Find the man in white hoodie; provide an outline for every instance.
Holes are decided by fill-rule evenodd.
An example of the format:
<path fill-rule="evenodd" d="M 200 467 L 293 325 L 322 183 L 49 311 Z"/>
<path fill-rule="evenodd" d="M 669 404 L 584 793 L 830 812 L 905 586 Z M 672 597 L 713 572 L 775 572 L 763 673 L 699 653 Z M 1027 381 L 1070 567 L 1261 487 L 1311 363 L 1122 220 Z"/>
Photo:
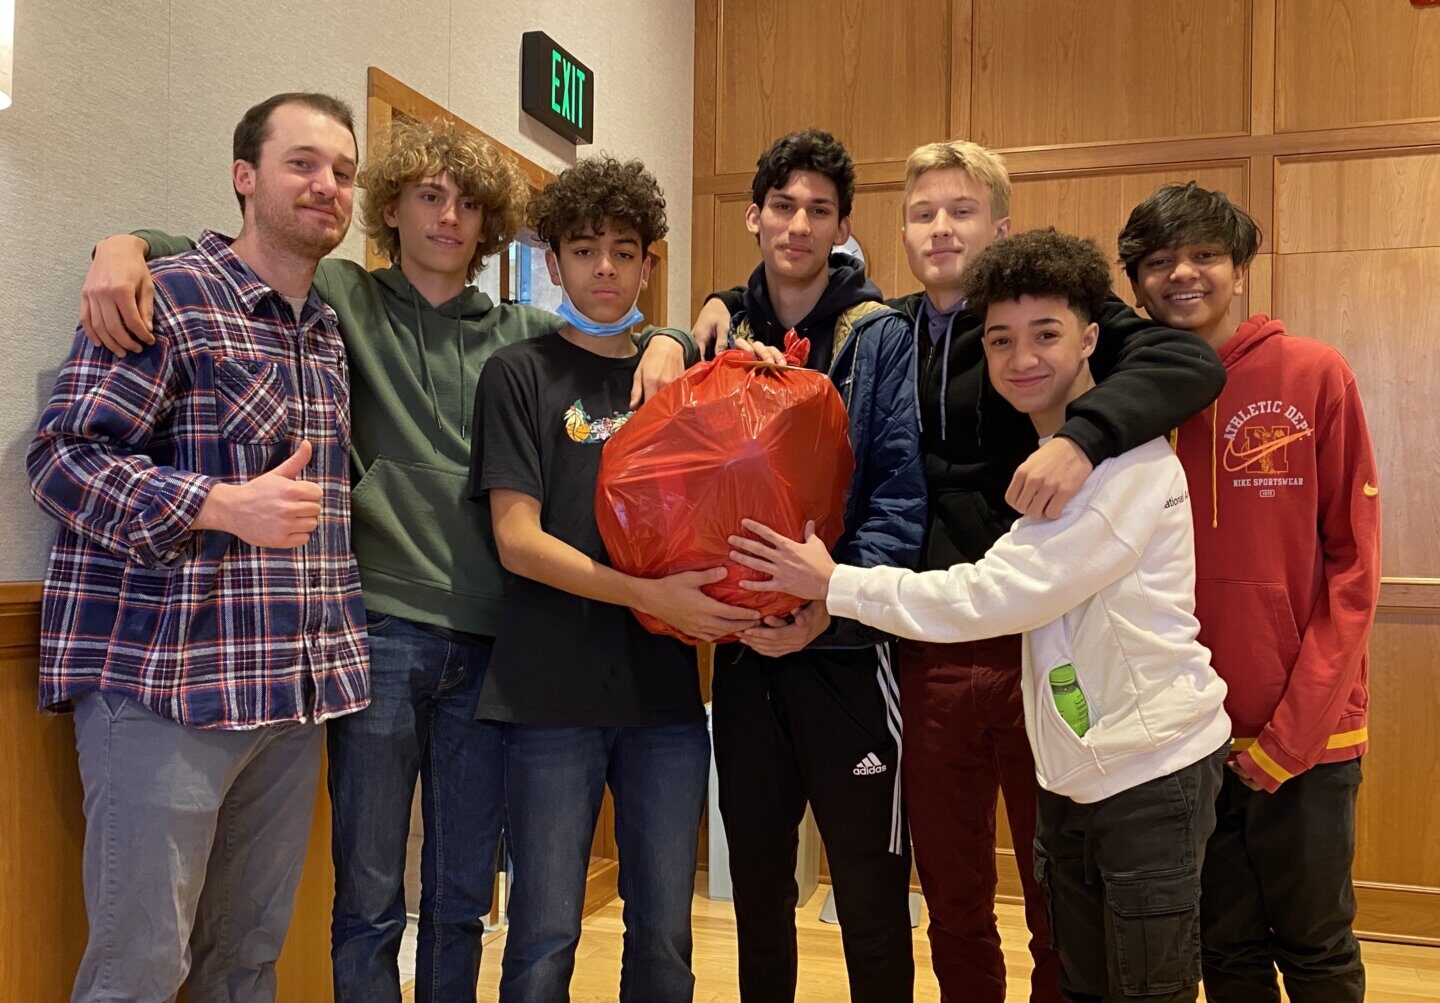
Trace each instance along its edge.
<path fill-rule="evenodd" d="M 814 535 L 797 544 L 750 520 L 744 526 L 760 540 L 732 536 L 734 560 L 772 576 L 751 586 L 827 602 L 828 610 L 911 639 L 957 643 L 1024 631 L 1022 682 L 1026 724 L 1040 786 L 1036 854 L 1037 877 L 1046 892 L 1063 993 L 1071 1000 L 1195 1000 L 1200 977 L 1199 878 L 1229 739 L 1224 686 L 1196 638 L 1193 540 L 1185 473 L 1164 440 L 1156 439 L 1099 464 L 1061 516 L 1053 521 L 1023 518 L 976 564 L 958 564 L 945 571 L 837 567 Z M 971 309 L 983 317 L 989 387 L 1030 418 L 1043 441 L 1062 427 L 1068 405 L 1095 385 L 1088 364 L 1098 334 L 1094 319 L 1111 287 L 1107 263 L 1095 244 L 1049 230 L 1034 231 L 991 245 L 966 269 L 964 293 Z"/>

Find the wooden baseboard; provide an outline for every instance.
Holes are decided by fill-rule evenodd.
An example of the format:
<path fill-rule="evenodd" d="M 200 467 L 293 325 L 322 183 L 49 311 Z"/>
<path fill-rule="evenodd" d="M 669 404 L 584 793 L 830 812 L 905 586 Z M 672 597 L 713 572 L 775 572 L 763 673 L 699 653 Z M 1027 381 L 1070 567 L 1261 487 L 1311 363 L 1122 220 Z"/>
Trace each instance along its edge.
<path fill-rule="evenodd" d="M 1427 946 L 1440 946 L 1440 889 L 1364 881 L 1355 881 L 1355 889 L 1358 905 L 1355 932 L 1360 939 Z"/>
<path fill-rule="evenodd" d="M 618 897 L 618 860 L 592 856 L 587 874 L 583 915 L 588 916 Z"/>

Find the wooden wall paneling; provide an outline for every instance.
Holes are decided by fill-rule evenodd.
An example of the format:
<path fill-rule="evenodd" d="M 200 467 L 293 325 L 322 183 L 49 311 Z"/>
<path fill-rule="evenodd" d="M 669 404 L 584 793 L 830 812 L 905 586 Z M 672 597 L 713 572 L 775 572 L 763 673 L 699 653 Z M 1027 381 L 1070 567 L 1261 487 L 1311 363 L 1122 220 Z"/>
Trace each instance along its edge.
<path fill-rule="evenodd" d="M 754 161 L 762 151 L 757 150 L 748 169 L 725 174 L 698 175 L 695 179 L 695 194 L 727 195 L 748 192 L 755 173 Z M 903 181 L 905 164 L 909 149 L 898 159 L 855 163 L 856 183 L 858 187 L 887 184 Z M 1440 138 L 1440 128 L 1435 133 Z"/>
<path fill-rule="evenodd" d="M 613 824 L 614 807 L 612 794 L 607 787 L 603 793 L 601 808 L 592 840 L 591 853 L 593 857 L 612 859 L 619 859 Z M 612 823 L 608 825 L 604 824 L 608 819 Z"/>
<path fill-rule="evenodd" d="M 1260 249 L 1267 252 L 1273 250 L 1274 244 L 1275 213 L 1274 209 L 1276 164 L 1275 157 L 1267 155 L 1258 155 L 1250 159 L 1247 183 L 1247 203 L 1245 207 L 1258 224 L 1262 235 Z"/>
<path fill-rule="evenodd" d="M 1395 885 L 1357 880 L 1355 886 L 1358 909 L 1354 925 L 1355 934 L 1362 939 L 1440 947 L 1440 889 L 1407 885 Z M 1425 990 L 1424 977 L 1412 970 L 1402 986 L 1407 990 Z"/>
<path fill-rule="evenodd" d="M 1087 0 L 975 0 L 974 139 L 985 145 L 999 148 L 1048 146 L 1245 134 L 1250 116 L 1249 67 L 1250 33 L 1248 0 L 1154 0 L 1148 3 L 1094 2 Z"/>
<path fill-rule="evenodd" d="M 995 853 L 995 861 L 997 880 L 996 901 L 1017 905 L 1024 905 L 1023 889 L 1013 848 L 998 846 Z"/>
<path fill-rule="evenodd" d="M 881 290 L 886 297 L 907 294 L 922 288 L 910 271 L 901 240 L 903 183 L 869 187 L 857 190 L 852 213 L 852 232 L 861 244 L 865 257 L 867 275 Z"/>
<path fill-rule="evenodd" d="M 1276 0 L 1251 0 L 1250 17 L 1250 88 L 1249 131 L 1251 135 L 1271 135 L 1275 130 L 1275 54 L 1276 38 L 1275 11 Z"/>
<path fill-rule="evenodd" d="M 1400 0 L 1276 0 L 1276 131 L 1287 132 L 1440 119 L 1440 34 L 1440 9 L 1417 9 Z"/>
<path fill-rule="evenodd" d="M 1383 610 L 1440 609 L 1440 577 L 1421 578 L 1388 576 L 1382 580 L 1380 595 L 1379 608 Z"/>
<path fill-rule="evenodd" d="M 668 323 L 668 283 L 669 259 L 668 242 L 663 239 L 652 243 L 648 249 L 647 258 L 651 265 L 649 278 L 639 295 L 637 304 L 648 324 L 665 327 Z M 677 325 L 684 326 L 688 319 L 676 319 Z"/>
<path fill-rule="evenodd" d="M 1298 253 L 1440 246 L 1440 146 L 1405 150 L 1389 150 L 1278 159 L 1276 175 L 1276 250 L 1281 253 Z"/>
<path fill-rule="evenodd" d="M 719 21 L 721 14 L 722 0 L 695 0 L 694 112 L 692 160 L 694 174 L 710 173 L 716 170 L 716 133 L 718 113 L 718 71 Z"/>
<path fill-rule="evenodd" d="M 948 130 L 945 136 L 933 139 L 950 138 L 968 139 L 972 130 L 972 82 L 974 59 L 973 31 L 974 11 L 974 0 L 952 0 L 950 12 L 951 25 L 949 106 L 948 111 Z"/>
<path fill-rule="evenodd" d="M 1013 837 L 1009 826 L 1007 810 L 1003 793 L 997 794 L 996 819 L 996 842 L 997 848 L 1012 849 L 1014 844 Z"/>
<path fill-rule="evenodd" d="M 0 921 L 0 996 L 8 1000 L 69 1000 L 71 983 L 83 952 L 87 929 L 80 866 L 84 830 L 81 787 L 76 762 L 73 727 L 68 717 L 42 716 L 37 710 L 39 591 L 8 584 L 0 598 L 0 713 L 5 723 L 0 730 L 0 901 L 5 904 Z"/>
<path fill-rule="evenodd" d="M 1251 263 L 1246 281 L 1246 309 L 1249 314 L 1263 313 L 1273 315 L 1273 270 L 1274 254 L 1262 253 L 1257 255 Z"/>
<path fill-rule="evenodd" d="M 1258 156 L 1289 157 L 1440 146 L 1440 121 L 1432 121 L 1268 136 L 1239 135 L 1207 139 L 1164 140 L 1061 147 L 1010 148 L 1002 150 L 1011 175 L 1105 170 L 1174 164 L 1239 160 Z M 695 194 L 734 194 L 748 189 L 754 166 L 747 170 L 723 174 L 699 174 L 694 179 Z M 857 184 L 888 184 L 903 180 L 904 159 L 857 164 Z"/>
<path fill-rule="evenodd" d="M 1115 261 L 1117 237 L 1132 208 L 1163 184 L 1194 180 L 1205 187 L 1224 191 L 1243 206 L 1248 202 L 1246 166 L 1242 161 L 1217 163 L 1139 167 L 1126 170 L 1015 177 L 1012 217 L 1016 231 L 1047 226 L 1095 239 L 1111 262 L 1115 292 L 1133 305 L 1134 298 L 1122 266 Z M 1232 309 L 1237 322 L 1247 316 L 1247 303 L 1241 300 Z"/>
<path fill-rule="evenodd" d="M 720 0 L 715 173 L 751 171 L 756 157 L 776 138 L 789 131 L 813 125 L 828 129 L 846 144 L 856 161 L 903 159 L 915 145 L 943 136 L 948 126 L 943 90 L 950 80 L 949 0 L 912 0 L 904 4 L 848 3 L 822 6 L 808 3 L 776 4 L 763 0 Z"/>
<path fill-rule="evenodd" d="M 1322 339 L 1340 350 L 1356 373 L 1379 465 L 1383 506 L 1383 572 L 1390 577 L 1440 578 L 1440 509 L 1428 502 L 1434 491 L 1435 470 L 1440 470 L 1440 413 L 1433 402 L 1440 383 L 1440 353 L 1435 352 L 1434 333 L 1440 330 L 1440 298 L 1434 295 L 1434 276 L 1440 273 L 1440 248 L 1407 249 L 1275 255 L 1274 311 L 1295 334 Z M 1433 668 L 1439 644 L 1415 652 Z"/>
<path fill-rule="evenodd" d="M 1080 146 L 1024 148 L 1003 150 L 1012 174 L 1103 169 L 1172 163 L 1241 159 L 1260 155 L 1289 156 L 1440 145 L 1440 120 L 1409 123 L 1345 128 L 1303 133 L 1278 133 L 1268 136 L 1238 135 L 1204 139 L 1175 139 Z"/>
<path fill-rule="evenodd" d="M 1379 612 L 1371 639 L 1369 749 L 1363 761 L 1364 780 L 1360 794 L 1354 874 L 1357 881 L 1426 887 L 1440 891 L 1440 801 L 1434 794 L 1440 787 L 1440 758 L 1433 753 L 1440 744 L 1440 675 L 1433 670 L 1435 652 L 1440 651 L 1440 609 Z M 1440 927 L 1430 932 L 1440 937 Z"/>
<path fill-rule="evenodd" d="M 744 219 L 745 210 L 751 204 L 748 190 L 743 194 L 723 196 L 714 199 L 714 249 L 712 263 L 712 288 L 707 292 L 745 284 L 759 260 L 758 246 L 755 237 L 746 230 Z"/>
<path fill-rule="evenodd" d="M 331 847 L 331 807 L 326 784 L 326 763 L 322 761 L 310 836 L 293 918 L 277 968 L 278 993 L 276 1003 L 330 1003 L 334 1000 L 330 961 L 331 927 L 335 881 Z"/>
<path fill-rule="evenodd" d="M 691 293 L 690 316 L 692 322 L 699 312 L 707 295 L 716 288 L 713 274 L 717 199 L 709 195 L 696 195 L 692 197 L 690 289 Z"/>

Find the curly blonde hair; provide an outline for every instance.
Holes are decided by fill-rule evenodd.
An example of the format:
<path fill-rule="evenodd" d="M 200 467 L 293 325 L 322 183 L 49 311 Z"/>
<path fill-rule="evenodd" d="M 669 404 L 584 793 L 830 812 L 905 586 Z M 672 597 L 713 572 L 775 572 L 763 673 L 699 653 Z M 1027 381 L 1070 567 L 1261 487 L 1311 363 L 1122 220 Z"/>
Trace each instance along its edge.
<path fill-rule="evenodd" d="M 384 220 L 385 210 L 395 204 L 406 184 L 448 173 L 462 193 L 479 201 L 483 210 L 482 236 L 466 274 L 472 280 L 486 258 L 508 244 L 522 224 L 529 191 L 527 179 L 513 159 L 479 135 L 459 130 L 452 124 L 403 123 L 395 128 L 388 151 L 364 164 L 355 182 L 362 190 L 360 225 L 392 263 L 398 264 L 401 256 L 398 231 Z"/>

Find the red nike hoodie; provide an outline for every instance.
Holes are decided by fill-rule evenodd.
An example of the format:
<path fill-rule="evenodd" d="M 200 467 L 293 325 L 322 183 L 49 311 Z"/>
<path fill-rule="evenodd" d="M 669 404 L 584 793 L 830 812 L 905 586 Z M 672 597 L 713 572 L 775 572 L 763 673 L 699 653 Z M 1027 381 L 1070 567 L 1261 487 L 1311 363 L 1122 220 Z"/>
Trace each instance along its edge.
<path fill-rule="evenodd" d="M 1288 335 L 1281 322 L 1259 313 L 1243 323 L 1219 351 L 1228 379 L 1219 400 L 1173 432 L 1173 444 L 1187 474 L 1195 523 L 1196 607 L 1202 641 L 1229 690 L 1224 706 L 1233 723 L 1235 759 L 1253 781 L 1269 791 L 1315 764 L 1356 758 L 1367 749 L 1368 641 L 1380 585 L 1379 483 L 1371 443 L 1353 371 L 1337 351 L 1322 342 Z"/>

